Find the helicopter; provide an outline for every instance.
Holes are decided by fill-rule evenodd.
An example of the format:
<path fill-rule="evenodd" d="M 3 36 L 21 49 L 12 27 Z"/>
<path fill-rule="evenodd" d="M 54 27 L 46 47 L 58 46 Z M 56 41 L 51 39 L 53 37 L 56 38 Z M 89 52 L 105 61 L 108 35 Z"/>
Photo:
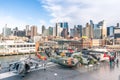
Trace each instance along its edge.
<path fill-rule="evenodd" d="M 32 71 L 37 70 L 42 68 L 42 69 L 46 70 L 46 66 L 48 62 L 46 56 L 44 56 L 40 55 L 38 50 L 40 49 L 38 49 L 39 47 L 38 43 L 36 43 L 36 49 L 35 56 L 37 57 L 33 58 L 32 59 L 31 55 L 22 57 L 20 60 L 16 61 L 14 61 L 10 63 L 9 64 L 8 70 L 11 71 L 13 71 L 18 74 L 22 76 L 25 76 L 25 74 Z"/>

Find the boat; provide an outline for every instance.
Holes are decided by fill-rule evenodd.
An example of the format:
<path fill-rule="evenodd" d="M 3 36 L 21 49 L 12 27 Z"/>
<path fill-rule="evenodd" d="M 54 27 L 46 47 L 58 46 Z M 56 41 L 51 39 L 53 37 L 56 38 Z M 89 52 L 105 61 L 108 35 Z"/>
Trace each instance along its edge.
<path fill-rule="evenodd" d="M 31 43 L 23 41 L 18 41 L 10 40 L 7 40 L 0 42 L 0 55 L 7 55 L 14 54 L 25 53 L 29 53 L 32 52 L 30 53 L 35 52 L 35 43 Z"/>

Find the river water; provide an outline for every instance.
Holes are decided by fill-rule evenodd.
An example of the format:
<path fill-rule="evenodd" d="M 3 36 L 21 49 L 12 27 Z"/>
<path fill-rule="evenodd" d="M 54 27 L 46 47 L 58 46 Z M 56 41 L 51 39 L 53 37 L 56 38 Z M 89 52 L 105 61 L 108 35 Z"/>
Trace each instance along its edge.
<path fill-rule="evenodd" d="M 21 58 L 25 56 L 29 56 L 27 55 L 13 55 L 11 56 L 1 56 L 0 59 L 0 64 L 2 64 L 2 66 L 7 66 L 8 63 L 17 61 Z M 34 54 L 31 54 L 31 56 L 34 56 Z"/>

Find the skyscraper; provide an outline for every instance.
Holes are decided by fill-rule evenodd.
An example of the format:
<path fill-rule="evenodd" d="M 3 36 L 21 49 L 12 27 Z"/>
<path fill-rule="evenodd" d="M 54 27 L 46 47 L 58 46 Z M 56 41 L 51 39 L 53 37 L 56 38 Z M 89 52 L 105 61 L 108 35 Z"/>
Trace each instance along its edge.
<path fill-rule="evenodd" d="M 79 37 L 80 35 L 80 33 L 78 32 L 80 32 L 76 25 L 74 25 L 74 36 L 72 37 Z"/>
<path fill-rule="evenodd" d="M 70 36 L 73 37 L 74 37 L 74 34 L 75 30 L 74 29 L 70 29 Z"/>
<path fill-rule="evenodd" d="M 45 36 L 49 36 L 49 29 L 45 29 L 42 35 Z"/>
<path fill-rule="evenodd" d="M 46 29 L 44 25 L 42 25 L 42 35 L 44 33 L 45 29 Z"/>
<path fill-rule="evenodd" d="M 66 28 L 63 28 L 62 33 L 61 31 L 61 36 L 65 38 L 67 38 L 68 33 Z"/>
<path fill-rule="evenodd" d="M 44 36 L 53 36 L 53 27 L 49 27 L 48 29 L 44 29 L 43 33 L 41 34 Z"/>
<path fill-rule="evenodd" d="M 61 37 L 61 34 L 63 29 L 61 23 L 56 23 L 56 35 L 57 37 Z"/>
<path fill-rule="evenodd" d="M 16 36 L 17 36 L 18 31 L 18 27 L 15 27 L 12 32 L 13 35 Z"/>
<path fill-rule="evenodd" d="M 26 36 L 30 36 L 30 34 L 29 25 L 26 25 L 25 34 Z"/>
<path fill-rule="evenodd" d="M 104 20 L 102 22 L 101 20 L 98 24 L 101 26 L 102 32 L 102 39 L 106 38 L 107 36 L 107 28 Z"/>
<path fill-rule="evenodd" d="M 63 25 L 63 33 L 64 31 L 63 37 L 66 38 L 67 38 L 67 37 L 69 34 L 69 29 L 68 22 L 64 22 Z"/>
<path fill-rule="evenodd" d="M 82 36 L 86 36 L 86 28 L 85 26 L 82 30 Z"/>
<path fill-rule="evenodd" d="M 94 24 L 92 20 L 90 20 L 90 26 L 93 27 L 94 27 Z"/>
<path fill-rule="evenodd" d="M 53 36 L 57 36 L 56 31 L 56 27 L 57 26 L 53 27 Z"/>
<path fill-rule="evenodd" d="M 26 34 L 25 30 L 18 30 L 17 33 L 16 37 L 17 36 L 22 37 L 26 36 Z"/>
<path fill-rule="evenodd" d="M 86 36 L 89 38 L 93 38 L 93 26 L 92 26 L 88 23 L 86 23 L 86 29 L 85 33 L 86 31 Z"/>
<path fill-rule="evenodd" d="M 53 35 L 53 27 L 49 27 L 48 29 L 49 31 L 49 35 Z"/>
<path fill-rule="evenodd" d="M 63 28 L 67 30 L 67 35 L 68 33 L 68 28 L 69 30 L 68 22 L 64 22 L 63 24 Z"/>
<path fill-rule="evenodd" d="M 101 30 L 102 32 L 101 27 L 101 26 L 97 24 L 94 24 L 94 37 L 92 38 L 97 39 L 101 39 L 102 37 Z"/>
<path fill-rule="evenodd" d="M 110 37 L 114 36 L 114 26 L 109 26 L 111 27 L 107 27 L 107 36 Z"/>
<path fill-rule="evenodd" d="M 11 32 L 11 28 L 8 28 L 6 23 L 5 27 L 4 27 L 2 32 L 4 37 L 6 37 L 10 36 L 12 31 Z"/>
<path fill-rule="evenodd" d="M 70 36 L 73 37 L 82 37 L 82 25 L 74 25 L 74 28 L 72 29 L 70 29 Z"/>
<path fill-rule="evenodd" d="M 37 26 L 31 26 L 31 37 L 37 36 Z"/>
<path fill-rule="evenodd" d="M 116 27 L 119 27 L 119 23 L 118 22 Z"/>
<path fill-rule="evenodd" d="M 79 37 L 82 37 L 82 25 L 77 25 L 77 29 L 79 34 Z"/>
<path fill-rule="evenodd" d="M 115 39 L 119 38 L 120 40 L 120 28 L 119 27 L 115 27 L 114 30 L 114 37 Z"/>
<path fill-rule="evenodd" d="M 59 37 L 63 37 L 66 38 L 67 37 L 69 33 L 68 32 L 68 23 L 66 22 L 59 22 L 58 24 L 57 22 L 54 30 L 55 35 Z"/>

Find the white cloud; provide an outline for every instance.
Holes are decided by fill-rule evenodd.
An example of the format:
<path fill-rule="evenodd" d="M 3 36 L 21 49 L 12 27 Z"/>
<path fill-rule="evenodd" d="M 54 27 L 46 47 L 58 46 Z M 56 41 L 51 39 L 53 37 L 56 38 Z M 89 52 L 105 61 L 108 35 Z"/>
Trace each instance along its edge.
<path fill-rule="evenodd" d="M 119 9 L 120 5 L 119 6 L 120 2 L 119 0 L 63 0 L 65 1 L 61 0 L 45 0 L 41 1 L 43 2 L 43 7 L 49 11 L 51 16 L 54 17 L 49 21 L 52 23 L 54 23 L 60 21 L 67 21 L 71 24 L 82 24 L 84 27 L 86 22 L 89 22 L 89 20 L 93 20 L 96 23 L 102 20 L 105 20 L 107 23 L 107 25 L 114 25 L 118 22 L 120 21 L 119 17 L 120 15 L 120 7 Z"/>
<path fill-rule="evenodd" d="M 23 21 L 21 21 L 11 16 L 0 16 L 0 27 L 1 27 L 0 31 L 1 29 L 0 34 L 2 31 L 2 29 L 5 25 L 6 23 L 8 27 L 11 28 L 20 27 L 18 28 L 23 30 L 23 27 L 27 24 Z"/>
<path fill-rule="evenodd" d="M 20 28 L 18 29 L 21 30 L 25 29 L 26 24 L 27 25 L 31 25 L 29 26 L 35 25 L 38 27 L 38 33 L 42 32 L 41 31 L 41 24 L 46 24 L 45 21 L 40 20 L 40 23 L 37 24 L 37 26 L 34 22 L 34 24 L 23 20 L 17 19 L 15 17 L 11 16 L 0 16 L 0 26 L 1 30 L 0 28 L 0 33 L 2 33 L 2 29 L 5 25 L 6 24 L 8 25 L 6 26 L 12 29 L 16 27 Z M 26 18 L 29 20 L 27 21 L 32 20 L 34 19 L 31 17 Z M 40 28 L 39 26 L 40 25 Z"/>
<path fill-rule="evenodd" d="M 42 26 L 43 25 L 47 25 L 46 22 L 47 21 L 41 20 L 40 21 L 40 25 Z"/>
<path fill-rule="evenodd" d="M 46 21 L 42 20 L 39 20 L 39 24 L 37 25 L 39 25 L 38 29 L 38 33 L 40 33 L 41 35 L 42 29 L 42 25 L 46 26 L 47 27 L 48 27 L 48 23 L 47 25 Z"/>

